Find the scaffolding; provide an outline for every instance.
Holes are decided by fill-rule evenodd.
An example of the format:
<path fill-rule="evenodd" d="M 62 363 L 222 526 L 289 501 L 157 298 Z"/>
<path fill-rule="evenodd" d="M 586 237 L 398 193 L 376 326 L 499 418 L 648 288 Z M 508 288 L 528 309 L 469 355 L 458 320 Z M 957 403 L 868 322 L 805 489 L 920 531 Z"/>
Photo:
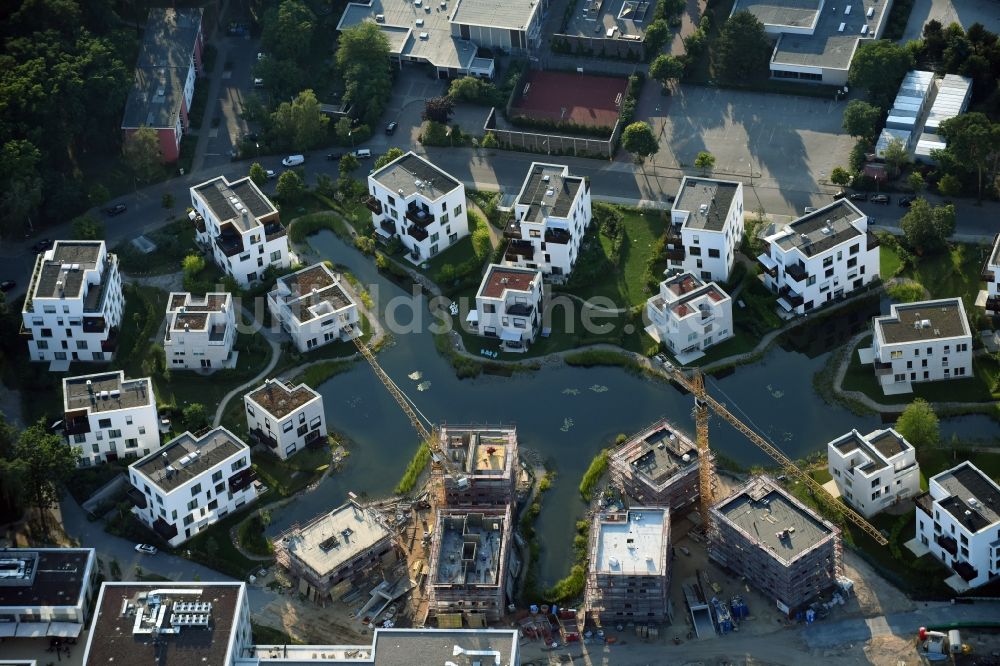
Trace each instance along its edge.
<path fill-rule="evenodd" d="M 588 542 L 589 563 L 585 593 L 585 605 L 588 615 L 598 623 L 625 622 L 663 622 L 672 620 L 669 597 L 671 571 L 670 544 L 670 512 L 666 508 L 634 507 L 627 511 L 598 513 L 594 515 Z"/>
<path fill-rule="evenodd" d="M 447 475 L 440 466 L 433 470 L 434 484 L 443 483 L 446 506 L 491 506 L 502 505 L 513 502 L 517 478 L 518 445 L 516 428 L 512 426 L 466 425 L 442 424 L 436 433 L 438 440 L 438 450 L 462 476 Z"/>
<path fill-rule="evenodd" d="M 740 489 L 711 508 L 708 553 L 722 567 L 746 578 L 749 583 L 774 598 L 778 608 L 788 613 L 833 587 L 841 570 L 841 534 L 837 527 L 824 520 L 785 491 L 769 477 L 762 476 L 753 478 Z"/>

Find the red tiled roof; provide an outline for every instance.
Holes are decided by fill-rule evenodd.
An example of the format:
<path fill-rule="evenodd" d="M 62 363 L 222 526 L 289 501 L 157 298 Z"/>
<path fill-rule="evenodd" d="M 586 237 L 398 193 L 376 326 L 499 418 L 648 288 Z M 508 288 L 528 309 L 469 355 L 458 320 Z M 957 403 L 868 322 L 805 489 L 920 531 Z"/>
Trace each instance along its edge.
<path fill-rule="evenodd" d="M 504 290 L 529 291 L 533 288 L 531 284 L 537 274 L 536 272 L 522 269 L 521 270 L 498 267 L 492 267 L 489 272 L 480 290 L 479 296 L 490 298 L 500 298 Z"/>

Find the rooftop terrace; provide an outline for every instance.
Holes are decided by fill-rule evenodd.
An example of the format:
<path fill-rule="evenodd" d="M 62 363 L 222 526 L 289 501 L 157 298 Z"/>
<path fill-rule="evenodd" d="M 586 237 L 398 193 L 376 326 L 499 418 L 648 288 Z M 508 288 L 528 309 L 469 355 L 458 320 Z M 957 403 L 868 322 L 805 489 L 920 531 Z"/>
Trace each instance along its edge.
<path fill-rule="evenodd" d="M 529 293 L 533 290 L 532 285 L 536 280 L 540 280 L 541 272 L 533 269 L 522 269 L 503 266 L 495 264 L 491 264 L 488 269 L 479 288 L 478 297 L 499 299 L 503 297 L 504 291 L 513 291 Z"/>
<path fill-rule="evenodd" d="M 529 207 L 520 222 L 543 223 L 547 217 L 566 218 L 570 216 L 575 198 L 584 184 L 583 178 L 568 175 L 568 167 L 559 165 L 532 163 L 516 202 L 519 205 Z"/>
<path fill-rule="evenodd" d="M 971 335 L 963 304 L 960 298 L 934 300 L 905 304 L 892 304 L 890 314 L 874 318 L 875 333 L 884 344 L 894 344 L 936 340 Z"/>
<path fill-rule="evenodd" d="M 369 176 L 403 199 L 418 194 L 432 201 L 437 199 L 460 187 L 460 183 L 445 172 L 411 151 Z"/>
<path fill-rule="evenodd" d="M 1000 520 L 1000 486 L 970 462 L 966 461 L 954 468 L 936 475 L 932 480 L 941 486 L 950 496 L 940 502 L 941 507 L 949 513 L 961 524 L 973 532 L 996 525 Z"/>
<path fill-rule="evenodd" d="M 42 264 L 34 289 L 33 298 L 79 298 L 83 293 L 83 286 L 86 281 L 87 273 L 99 268 L 99 262 L 105 245 L 103 241 L 64 241 L 60 240 L 55 242 L 54 247 L 38 257 Z"/>
<path fill-rule="evenodd" d="M 249 454 L 249 447 L 223 427 L 217 427 L 199 437 L 187 432 L 170 441 L 161 449 L 141 459 L 131 466 L 141 472 L 163 491 L 168 493 L 194 479 L 216 465 L 239 453 Z"/>
<path fill-rule="evenodd" d="M 85 409 L 92 413 L 99 413 L 145 406 L 155 403 L 150 378 L 124 380 L 124 371 L 118 371 L 81 376 L 63 378 L 64 407 L 66 412 Z"/>
<path fill-rule="evenodd" d="M 596 553 L 592 559 L 598 573 L 628 575 L 661 575 L 665 573 L 669 530 L 669 512 L 663 508 L 634 507 L 627 512 L 605 513 L 595 515 L 596 528 L 598 532 L 596 539 Z"/>
<path fill-rule="evenodd" d="M 355 305 L 354 301 L 346 292 L 341 285 L 339 276 L 335 275 L 325 264 L 319 263 L 278 279 L 275 290 L 271 292 L 273 298 L 287 304 L 293 316 L 302 324 L 322 316 Z"/>
<path fill-rule="evenodd" d="M 807 257 L 811 257 L 863 234 L 854 224 L 865 219 L 864 214 L 852 203 L 845 199 L 840 199 L 813 212 L 802 216 L 785 227 L 775 241 L 785 251 L 796 248 Z"/>
<path fill-rule="evenodd" d="M 304 383 L 294 387 L 283 382 L 279 379 L 268 379 L 262 386 L 247 394 L 248 398 L 258 405 L 276 419 L 282 419 L 314 399 L 322 396 Z"/>
<path fill-rule="evenodd" d="M 241 232 L 245 232 L 264 223 L 259 219 L 277 213 L 277 209 L 249 177 L 230 182 L 222 175 L 193 188 L 221 225 L 226 222 L 230 222 Z"/>
<path fill-rule="evenodd" d="M 671 210 L 689 212 L 685 226 L 689 228 L 718 232 L 723 230 L 733 200 L 739 187 L 740 183 L 710 179 L 685 177 L 682 181 L 679 193 Z"/>

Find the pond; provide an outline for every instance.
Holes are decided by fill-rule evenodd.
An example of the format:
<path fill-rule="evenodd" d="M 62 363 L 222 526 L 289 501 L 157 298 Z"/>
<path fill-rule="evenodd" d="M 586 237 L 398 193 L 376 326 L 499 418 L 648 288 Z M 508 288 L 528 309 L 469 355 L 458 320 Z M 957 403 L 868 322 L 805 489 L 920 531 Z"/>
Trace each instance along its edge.
<path fill-rule="evenodd" d="M 621 433 L 630 433 L 663 416 L 693 435 L 692 399 L 669 384 L 612 367 L 584 369 L 555 364 L 534 372 L 519 372 L 508 378 L 484 376 L 473 380 L 457 380 L 449 363 L 436 352 L 432 336 L 425 331 L 395 335 L 393 343 L 379 354 L 379 363 L 431 422 L 516 424 L 521 446 L 539 451 L 558 473 L 550 491 L 546 494 L 536 528 L 543 541 L 538 580 L 547 585 L 568 573 L 575 521 L 585 510 L 576 487 L 594 455 Z M 365 362 L 317 387 L 324 397 L 328 424 L 354 441 L 345 471 L 327 478 L 319 488 L 275 512 L 269 532 L 275 533 L 342 503 L 348 491 L 378 497 L 390 493 L 416 449 L 417 438 L 408 419 Z M 826 362 L 829 352 L 808 355 L 775 347 L 760 361 L 719 379 L 706 378 L 708 390 L 735 414 L 767 436 L 792 459 L 825 449 L 826 443 L 853 427 L 866 432 L 881 425 L 878 416 L 858 417 L 843 408 L 826 404 L 812 389 L 812 377 Z M 310 238 L 308 243 L 322 256 L 344 266 L 383 300 L 405 292 L 378 273 L 371 261 L 326 230 Z M 771 460 L 720 418 L 710 420 L 711 447 L 743 465 L 769 464 Z M 944 435 L 981 436 L 999 431 L 987 417 L 965 417 L 944 422 Z M 408 324 L 414 313 L 429 322 L 425 300 L 418 296 L 409 312 L 395 311 L 400 324 Z M 418 381 L 408 378 L 414 372 L 422 373 Z"/>

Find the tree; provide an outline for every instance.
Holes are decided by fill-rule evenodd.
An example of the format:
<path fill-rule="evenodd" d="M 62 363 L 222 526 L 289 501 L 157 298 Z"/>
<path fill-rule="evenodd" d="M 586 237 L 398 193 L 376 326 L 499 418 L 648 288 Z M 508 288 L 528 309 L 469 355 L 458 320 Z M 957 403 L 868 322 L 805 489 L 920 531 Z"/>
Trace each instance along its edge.
<path fill-rule="evenodd" d="M 188 278 L 194 278 L 204 270 L 206 263 L 204 257 L 199 254 L 192 254 L 186 256 L 182 261 L 181 265 L 184 276 Z"/>
<path fill-rule="evenodd" d="M 974 112 L 960 115 L 941 122 L 939 134 L 947 140 L 947 146 L 943 151 L 966 170 L 976 175 L 978 203 L 982 201 L 984 180 L 991 183 L 1000 169 L 1000 123 L 992 124 L 986 115 L 980 112 Z"/>
<path fill-rule="evenodd" d="M 654 54 L 659 54 L 667 42 L 670 36 L 670 28 L 666 21 L 658 19 L 650 23 L 646 30 L 645 35 L 644 43 L 647 59 Z"/>
<path fill-rule="evenodd" d="M 276 189 L 276 193 L 283 203 L 291 203 L 299 200 L 305 193 L 305 184 L 299 174 L 295 171 L 290 170 L 282 173 L 278 179 Z M 342 159 L 341 165 L 344 163 Z"/>
<path fill-rule="evenodd" d="M 648 157 L 656 153 L 660 147 L 652 129 L 648 123 L 641 121 L 636 121 L 626 127 L 622 134 L 622 144 L 625 150 L 634 155 L 636 162 L 641 163 Z"/>
<path fill-rule="evenodd" d="M 905 145 L 901 139 L 894 138 L 890 140 L 883 153 L 883 158 L 888 168 L 888 173 L 890 178 L 895 178 L 910 161 L 910 157 Z"/>
<path fill-rule="evenodd" d="M 43 420 L 39 421 L 22 432 L 14 448 L 13 457 L 23 462 L 22 477 L 28 503 L 39 510 L 44 524 L 46 512 L 58 503 L 60 486 L 68 480 L 76 468 L 79 450 L 66 444 L 59 436 L 49 432 Z"/>
<path fill-rule="evenodd" d="M 250 178 L 258 187 L 262 187 L 266 184 L 267 178 L 267 173 L 263 166 L 258 162 L 254 162 L 251 166 L 248 174 Z"/>
<path fill-rule="evenodd" d="M 660 83 L 664 88 L 668 88 L 670 83 L 681 78 L 684 70 L 684 64 L 680 59 L 674 56 L 665 54 L 661 54 L 654 59 L 649 68 L 649 76 Z"/>
<path fill-rule="evenodd" d="M 182 411 L 182 419 L 187 430 L 192 432 L 196 432 L 208 425 L 208 413 L 204 404 L 198 403 L 193 403 L 186 406 Z"/>
<path fill-rule="evenodd" d="M 717 159 L 710 152 L 704 151 L 700 151 L 697 155 L 694 164 L 695 167 L 701 169 L 704 175 L 706 174 L 714 168 Z"/>
<path fill-rule="evenodd" d="M 938 181 L 938 190 L 942 196 L 949 197 L 957 197 L 961 195 L 963 191 L 963 187 L 959 178 L 952 174 L 946 174 Z"/>
<path fill-rule="evenodd" d="M 734 14 L 726 20 L 716 40 L 712 55 L 713 68 L 717 76 L 724 81 L 735 82 L 761 78 L 769 71 L 768 64 L 773 48 L 761 21 L 750 12 L 743 10 Z"/>
<path fill-rule="evenodd" d="M 3 209 L 6 222 L 0 229 L 0 233 L 17 237 L 32 226 L 32 219 L 36 214 L 42 200 L 43 186 L 38 170 L 41 159 L 41 152 L 30 142 L 19 138 L 5 143 L 0 151 L 0 203 Z"/>
<path fill-rule="evenodd" d="M 482 140 L 481 145 L 484 148 L 490 149 L 498 147 L 498 142 L 493 132 L 487 131 Z"/>
<path fill-rule="evenodd" d="M 443 146 L 449 144 L 448 127 L 444 124 L 433 121 L 427 121 L 419 140 L 425 145 L 436 146 Z"/>
<path fill-rule="evenodd" d="M 271 57 L 281 60 L 303 61 L 309 53 L 316 24 L 316 18 L 311 9 L 301 0 L 281 0 L 280 4 L 265 13 L 262 20 L 261 44 Z"/>
<path fill-rule="evenodd" d="M 131 133 L 125 141 L 123 148 L 123 159 L 135 177 L 142 182 L 149 182 L 162 171 L 162 157 L 157 134 L 152 128 L 142 127 Z"/>
<path fill-rule="evenodd" d="M 922 174 L 918 171 L 912 171 L 907 178 L 907 186 L 914 194 L 918 195 L 922 193 L 926 187 L 926 183 Z"/>
<path fill-rule="evenodd" d="M 874 141 L 879 131 L 882 112 L 880 108 L 862 100 L 851 100 L 846 107 L 843 116 L 843 128 L 850 136 L 870 141 Z"/>
<path fill-rule="evenodd" d="M 404 155 L 404 153 L 399 147 L 391 147 L 386 153 L 382 155 L 375 161 L 374 168 L 376 170 L 380 169 Z"/>
<path fill-rule="evenodd" d="M 943 30 L 943 26 L 940 21 L 933 19 L 925 24 L 923 30 L 923 44 L 926 56 L 932 61 L 937 61 L 941 60 L 946 44 L 946 41 Z"/>
<path fill-rule="evenodd" d="M 852 179 L 850 172 L 843 168 L 838 166 L 833 169 L 831 173 L 830 179 L 832 183 L 843 187 L 849 185 Z"/>
<path fill-rule="evenodd" d="M 356 157 L 352 154 L 346 154 L 341 159 L 339 163 L 339 173 L 341 178 L 344 179 L 349 178 L 351 173 L 355 171 L 360 167 L 360 163 Z"/>
<path fill-rule="evenodd" d="M 913 68 L 913 58 L 911 53 L 903 46 L 890 40 L 861 40 L 850 66 L 848 81 L 850 86 L 865 89 L 872 103 L 883 109 L 890 106 L 906 73 Z"/>
<path fill-rule="evenodd" d="M 920 254 L 930 253 L 942 250 L 946 247 L 947 239 L 954 231 L 955 223 L 955 210 L 953 205 L 931 206 L 924 198 L 918 198 L 912 202 L 911 207 L 901 220 L 901 227 L 908 244 L 912 250 Z"/>
<path fill-rule="evenodd" d="M 912 445 L 917 449 L 937 446 L 940 441 L 940 435 L 939 420 L 930 404 L 922 398 L 916 398 L 904 410 L 896 422 L 895 429 Z"/>
<path fill-rule="evenodd" d="M 87 214 L 78 217 L 73 220 L 71 224 L 73 239 L 78 240 L 99 240 L 104 238 L 105 234 L 105 225 L 103 221 L 91 215 Z"/>
<path fill-rule="evenodd" d="M 321 110 L 320 105 L 313 91 L 309 89 L 302 91 L 291 103 L 283 102 L 272 115 L 272 130 L 279 139 L 292 149 L 298 151 L 308 151 L 326 142 L 329 119 Z"/>
<path fill-rule="evenodd" d="M 345 89 L 343 100 L 356 106 L 360 111 L 362 117 L 369 126 L 374 126 L 378 123 L 387 102 L 391 95 L 392 86 L 389 41 L 378 25 L 373 22 L 366 21 L 353 27 L 340 31 L 336 58 L 337 66 L 343 78 Z"/>
<path fill-rule="evenodd" d="M 465 76 L 452 81 L 447 95 L 457 102 L 464 102 L 478 104 L 486 104 L 497 101 L 498 90 L 494 84 L 473 76 Z"/>
<path fill-rule="evenodd" d="M 454 109 L 454 102 L 449 96 L 441 96 L 427 99 L 425 103 L 425 108 L 421 116 L 423 120 L 436 122 L 444 124 L 448 124 Z"/>

